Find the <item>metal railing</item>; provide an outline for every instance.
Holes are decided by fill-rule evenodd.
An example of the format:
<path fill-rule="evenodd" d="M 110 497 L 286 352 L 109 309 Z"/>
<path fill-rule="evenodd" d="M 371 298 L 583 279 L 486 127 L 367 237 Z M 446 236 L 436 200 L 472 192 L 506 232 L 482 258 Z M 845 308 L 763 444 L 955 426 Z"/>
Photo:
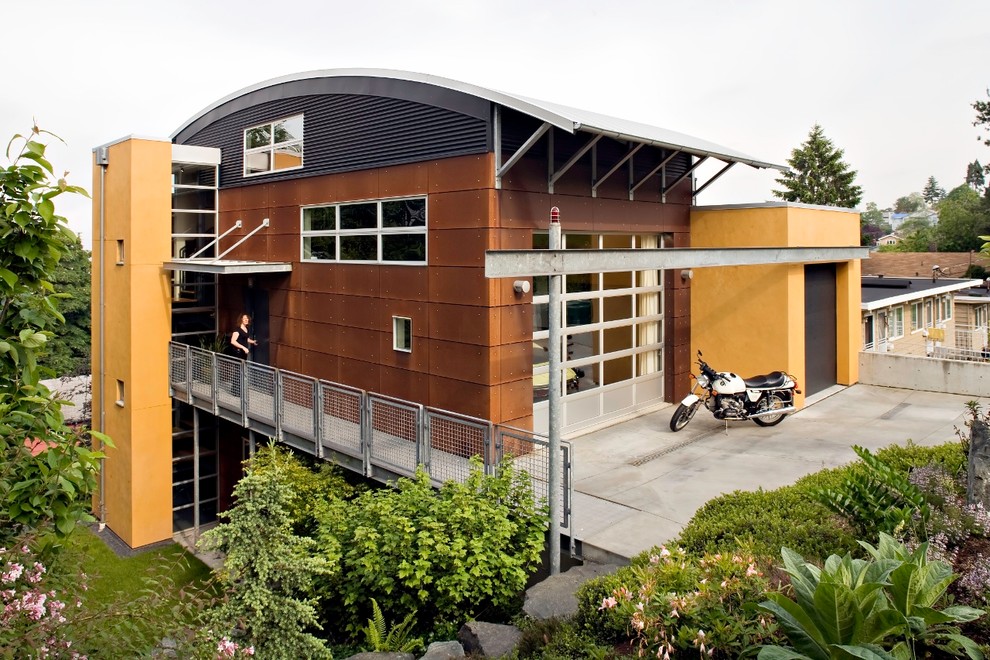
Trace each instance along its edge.
<path fill-rule="evenodd" d="M 531 432 L 456 413 L 450 412 L 243 360 L 177 342 L 169 343 L 169 384 L 171 396 L 312 455 L 329 460 L 383 482 L 399 476 L 413 476 L 421 465 L 436 486 L 450 480 L 462 482 L 471 474 L 473 458 L 479 459 L 486 474 L 493 474 L 504 457 L 529 476 L 536 500 L 549 503 L 549 443 L 546 438 Z M 573 538 L 573 486 L 570 443 L 562 441 L 562 488 L 556 495 L 562 511 L 561 528 Z"/>

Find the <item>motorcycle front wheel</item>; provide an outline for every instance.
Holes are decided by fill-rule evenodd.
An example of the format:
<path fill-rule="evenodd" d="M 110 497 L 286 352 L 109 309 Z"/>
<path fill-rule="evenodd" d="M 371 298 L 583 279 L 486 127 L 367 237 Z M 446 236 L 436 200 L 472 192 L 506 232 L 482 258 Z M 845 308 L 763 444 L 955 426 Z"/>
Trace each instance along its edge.
<path fill-rule="evenodd" d="M 672 417 L 669 425 L 672 432 L 677 432 L 684 428 L 693 417 L 701 403 L 700 400 L 689 406 L 682 404 L 679 405 Z"/>
<path fill-rule="evenodd" d="M 764 412 L 788 407 L 781 397 L 776 394 L 769 394 L 760 407 L 758 412 Z M 765 427 L 769 427 L 779 424 L 786 417 L 786 413 L 781 413 L 776 415 L 769 415 L 761 417 L 754 417 L 753 420 L 756 424 Z"/>

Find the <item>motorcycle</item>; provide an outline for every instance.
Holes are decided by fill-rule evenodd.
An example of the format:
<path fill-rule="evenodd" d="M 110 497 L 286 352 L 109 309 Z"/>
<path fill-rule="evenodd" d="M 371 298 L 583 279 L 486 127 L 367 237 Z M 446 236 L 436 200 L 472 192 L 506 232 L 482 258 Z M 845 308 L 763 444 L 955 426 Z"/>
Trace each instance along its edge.
<path fill-rule="evenodd" d="M 700 375 L 690 374 L 695 383 L 691 393 L 683 399 L 670 420 L 670 429 L 675 432 L 684 428 L 703 404 L 719 420 L 752 420 L 760 426 L 769 427 L 780 423 L 788 413 L 794 412 L 794 394 L 800 392 L 795 378 L 784 372 L 778 371 L 745 379 L 731 372 L 717 372 L 702 359 L 702 353 L 699 349 L 697 362 L 700 369 Z"/>

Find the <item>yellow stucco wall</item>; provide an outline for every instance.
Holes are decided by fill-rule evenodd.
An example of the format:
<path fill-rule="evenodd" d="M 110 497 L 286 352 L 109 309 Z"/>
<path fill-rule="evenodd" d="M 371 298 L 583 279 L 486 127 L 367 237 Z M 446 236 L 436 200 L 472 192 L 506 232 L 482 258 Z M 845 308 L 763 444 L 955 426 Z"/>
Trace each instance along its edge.
<path fill-rule="evenodd" d="M 170 302 L 167 276 L 161 265 L 171 253 L 171 144 L 166 141 L 128 139 L 111 145 L 103 185 L 99 166 L 94 165 L 93 244 L 93 405 L 94 427 L 108 434 L 116 446 L 107 450 L 104 472 L 106 524 L 130 546 L 135 547 L 172 538 L 171 488 L 171 403 L 167 387 L 167 347 L 170 336 Z M 100 330 L 103 323 L 106 350 L 105 371 L 101 380 Z M 100 308 L 100 262 L 104 269 L 105 306 Z M 119 239 L 123 241 L 124 263 L 117 263 Z M 104 205 L 104 233 L 101 239 L 100 203 Z M 122 406 L 118 401 L 118 381 L 124 385 Z"/>
<path fill-rule="evenodd" d="M 800 385 L 805 382 L 805 293 L 803 264 L 770 264 L 757 266 L 695 268 L 691 288 L 691 355 L 701 348 L 707 361 L 716 369 L 734 371 L 745 377 L 778 369 L 787 371 L 796 377 Z M 691 247 L 843 247 L 859 245 L 859 215 L 853 212 L 785 204 L 745 207 L 694 209 L 691 214 Z M 860 283 L 860 263 L 855 261 L 837 263 L 836 268 L 837 328 L 837 383 L 853 384 L 858 378 Z M 797 406 L 803 405 L 804 394 L 797 396 Z"/>

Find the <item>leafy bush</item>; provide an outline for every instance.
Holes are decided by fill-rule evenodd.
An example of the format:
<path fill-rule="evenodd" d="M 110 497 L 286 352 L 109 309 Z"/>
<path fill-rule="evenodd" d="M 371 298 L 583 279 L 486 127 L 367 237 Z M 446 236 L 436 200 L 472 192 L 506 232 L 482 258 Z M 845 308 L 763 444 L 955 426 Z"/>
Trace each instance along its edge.
<path fill-rule="evenodd" d="M 744 657 L 764 642 L 771 641 L 775 633 L 774 626 L 751 606 L 771 588 L 758 559 L 742 552 L 707 554 L 700 558 L 688 556 L 682 549 L 670 550 L 662 546 L 651 556 L 647 564 L 630 566 L 632 581 L 619 587 L 601 601 L 600 609 L 618 611 L 627 621 L 640 655 L 666 657 L 680 651 L 693 651 L 705 657 L 730 658 Z"/>
<path fill-rule="evenodd" d="M 614 608 L 602 608 L 601 603 L 624 585 L 632 583 L 635 578 L 631 566 L 622 566 L 615 572 L 590 579 L 580 586 L 576 593 L 578 609 L 573 622 L 580 633 L 588 635 L 599 643 L 615 643 L 629 636 L 628 618 Z"/>
<path fill-rule="evenodd" d="M 473 462 L 471 474 L 464 483 L 448 482 L 434 491 L 427 474 L 421 469 L 413 479 L 399 479 L 395 488 L 365 492 L 350 502 L 332 501 L 321 514 L 319 537 L 321 547 L 341 548 L 341 570 L 336 579 L 322 587 L 328 616 L 338 620 L 351 636 L 358 634 L 369 616 L 372 597 L 396 619 L 418 611 L 420 621 L 432 621 L 434 634 L 452 634 L 464 620 L 475 617 L 489 608 L 504 608 L 514 603 L 524 589 L 529 574 L 539 565 L 547 523 L 546 509 L 535 504 L 529 479 L 524 473 L 517 473 L 509 462 L 502 463 L 494 476 L 485 475 L 480 462 Z"/>
<path fill-rule="evenodd" d="M 553 618 L 545 620 L 528 620 L 521 624 L 522 635 L 515 656 L 521 660 L 532 658 L 540 660 L 570 660 L 574 658 L 590 659 L 616 657 L 611 647 L 596 644 L 594 639 L 585 634 L 574 623 Z"/>
<path fill-rule="evenodd" d="M 853 466 L 841 484 L 835 488 L 816 490 L 813 495 L 824 505 L 847 520 L 860 535 L 872 537 L 879 532 L 890 534 L 912 532 L 919 538 L 925 538 L 927 520 L 931 513 L 931 509 L 922 490 L 910 482 L 907 471 L 893 467 L 863 447 L 853 446 L 854 451 L 861 459 L 861 463 Z"/>
<path fill-rule="evenodd" d="M 318 511 L 324 507 L 328 501 L 336 499 L 352 499 L 358 490 L 345 479 L 335 465 L 324 461 L 314 462 L 298 455 L 286 448 L 271 444 L 260 448 L 250 462 L 251 469 L 259 475 L 264 475 L 275 469 L 279 471 L 279 479 L 287 485 L 291 494 L 288 503 L 287 512 L 292 521 L 294 532 L 303 535 L 311 535 L 316 532 Z"/>
<path fill-rule="evenodd" d="M 375 599 L 371 599 L 373 615 L 369 620 L 364 632 L 366 641 L 372 652 L 383 653 L 410 653 L 421 650 L 424 646 L 422 638 L 410 638 L 410 633 L 415 624 L 415 613 L 409 613 L 401 623 L 389 627 L 382 612 Z"/>
<path fill-rule="evenodd" d="M 793 547 L 810 556 L 824 557 L 837 550 L 851 549 L 855 547 L 855 538 L 837 522 L 825 507 L 813 499 L 804 487 L 787 486 L 771 491 L 738 491 L 710 500 L 699 510 L 681 532 L 677 542 L 690 554 L 699 555 L 706 552 L 732 552 L 740 544 L 746 544 L 757 556 L 777 556 L 781 547 Z"/>
<path fill-rule="evenodd" d="M 903 445 L 891 445 L 876 451 L 876 457 L 892 468 L 906 473 L 917 467 L 932 465 L 938 465 L 951 475 L 965 473 L 967 462 L 967 458 L 963 445 L 957 442 L 951 442 L 932 447 L 920 446 L 910 441 Z"/>

